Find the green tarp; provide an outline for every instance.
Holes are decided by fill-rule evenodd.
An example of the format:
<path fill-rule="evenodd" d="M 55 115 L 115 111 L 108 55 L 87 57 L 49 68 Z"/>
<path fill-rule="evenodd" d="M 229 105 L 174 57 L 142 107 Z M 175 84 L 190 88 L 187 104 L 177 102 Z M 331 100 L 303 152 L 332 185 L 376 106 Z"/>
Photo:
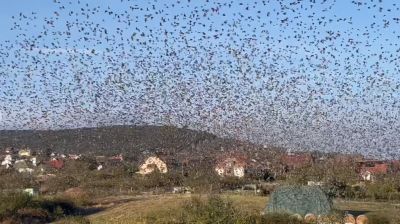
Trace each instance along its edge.
<path fill-rule="evenodd" d="M 272 213 L 284 213 L 299 214 L 303 216 L 309 213 L 317 215 L 326 215 L 330 213 L 332 209 L 332 203 L 326 194 L 322 191 L 320 187 L 316 186 L 284 186 L 279 188 L 272 193 L 268 204 L 266 208 L 266 212 Z"/>

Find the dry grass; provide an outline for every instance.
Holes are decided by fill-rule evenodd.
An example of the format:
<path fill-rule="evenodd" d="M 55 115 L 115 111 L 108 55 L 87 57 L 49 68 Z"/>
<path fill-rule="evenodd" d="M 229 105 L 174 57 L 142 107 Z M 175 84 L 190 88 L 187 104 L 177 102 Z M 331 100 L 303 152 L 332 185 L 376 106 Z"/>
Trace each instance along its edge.
<path fill-rule="evenodd" d="M 190 198 L 190 196 L 182 195 L 166 195 L 162 196 L 153 196 L 130 198 L 131 201 L 109 208 L 102 212 L 92 215 L 88 217 L 91 223 L 144 223 L 144 221 L 146 216 L 156 212 L 158 216 L 164 216 L 169 217 L 176 212 L 177 212 L 184 202 Z"/>
<path fill-rule="evenodd" d="M 167 223 L 179 215 L 180 209 L 184 202 L 191 199 L 191 195 L 163 195 L 161 196 L 143 196 L 115 197 L 117 198 L 110 197 L 98 200 L 106 205 L 112 205 L 101 212 L 88 216 L 91 223 L 117 223 L 121 224 L 136 223 L 145 223 L 145 217 L 150 216 L 157 216 L 159 222 Z M 334 202 L 335 209 L 345 211 L 351 211 L 357 213 L 362 213 L 367 212 L 367 215 L 383 215 L 389 218 L 393 223 L 400 224 L 400 205 L 381 202 L 365 202 L 343 201 L 338 200 Z M 265 207 L 268 198 L 259 196 L 250 195 L 228 194 L 223 194 L 222 197 L 230 200 L 239 210 L 253 214 L 259 214 Z M 201 198 L 206 199 L 208 196 L 196 195 Z"/>
<path fill-rule="evenodd" d="M 338 200 L 336 201 L 335 202 L 335 208 L 336 208 L 343 211 L 352 211 L 352 213 L 360 214 L 361 213 L 366 213 L 367 216 L 373 216 L 386 217 L 392 222 L 390 223 L 396 224 L 400 223 L 400 204 L 395 204 L 387 202 L 375 202 L 353 201 L 348 201 Z"/>
<path fill-rule="evenodd" d="M 242 211 L 243 211 L 254 214 L 259 214 L 265 207 L 268 200 L 268 197 L 267 197 L 252 195 L 232 194 L 224 194 L 223 197 L 228 199 L 232 201 L 235 207 Z"/>

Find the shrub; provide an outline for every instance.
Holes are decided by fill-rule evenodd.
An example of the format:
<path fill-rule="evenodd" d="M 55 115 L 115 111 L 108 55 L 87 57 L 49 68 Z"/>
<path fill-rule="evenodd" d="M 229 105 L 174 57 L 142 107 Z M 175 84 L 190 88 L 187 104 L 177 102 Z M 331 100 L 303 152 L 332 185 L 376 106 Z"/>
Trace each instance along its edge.
<path fill-rule="evenodd" d="M 45 198 L 37 197 L 33 198 L 29 195 L 24 193 L 13 193 L 11 194 L 0 194 L 0 222 L 19 223 L 46 223 L 52 220 L 55 220 L 69 215 L 73 215 L 76 213 L 77 209 L 74 203 L 68 200 L 61 198 Z"/>
<path fill-rule="evenodd" d="M 393 184 L 389 182 L 381 182 L 383 183 L 378 182 L 376 183 L 372 183 L 367 185 L 367 187 L 366 196 L 373 199 L 377 200 L 384 199 L 389 199 L 390 195 L 397 192 L 397 190 Z"/>
<path fill-rule="evenodd" d="M 273 213 L 269 214 L 266 214 L 262 219 L 262 223 L 265 224 L 303 224 L 304 222 L 300 220 L 295 217 L 291 216 L 287 214 L 277 213 Z"/>
<path fill-rule="evenodd" d="M 19 216 L 30 217 L 35 217 L 39 218 L 46 219 L 49 217 L 49 213 L 45 210 L 40 208 L 22 208 L 18 210 L 17 213 Z"/>
<path fill-rule="evenodd" d="M 17 212 L 17 210 L 27 207 L 32 206 L 33 204 L 32 198 L 30 195 L 23 193 L 13 193 L 11 194 L 0 194 L 0 214 L 3 215 L 7 213 L 9 214 L 13 214 Z"/>
<path fill-rule="evenodd" d="M 90 204 L 90 195 L 85 191 L 81 188 L 77 187 L 76 188 L 72 188 L 68 189 L 63 193 L 63 197 L 68 200 L 74 203 L 75 205 L 82 206 Z"/>
<path fill-rule="evenodd" d="M 390 200 L 400 201 L 400 192 L 391 192 L 393 193 L 389 193 L 388 198 Z"/>
<path fill-rule="evenodd" d="M 67 175 L 66 176 L 62 175 L 57 175 L 57 176 L 46 182 L 45 183 L 45 187 L 46 185 L 48 189 L 51 189 L 51 193 L 55 193 L 62 192 L 70 188 L 77 187 L 79 186 L 79 182 L 75 177 Z"/>
<path fill-rule="evenodd" d="M 90 221 L 87 219 L 83 217 L 79 216 L 68 216 L 70 217 L 66 217 L 66 218 L 59 221 L 56 223 L 63 224 L 90 224 Z"/>
<path fill-rule="evenodd" d="M 50 199 L 44 199 L 39 202 L 40 203 L 40 207 L 46 210 L 51 214 L 53 218 L 57 218 L 64 217 L 69 215 L 73 215 L 76 211 L 76 207 L 74 203 L 71 201 L 67 199 L 63 198 L 54 198 Z"/>
<path fill-rule="evenodd" d="M 230 201 L 225 201 L 221 198 L 217 196 L 210 196 L 205 203 L 201 199 L 197 197 L 193 197 L 192 200 L 187 203 L 183 206 L 183 211 L 181 219 L 184 223 L 220 223 L 222 224 L 227 223 L 235 223 L 235 219 L 237 218 L 238 213 L 235 209 Z"/>
<path fill-rule="evenodd" d="M 368 216 L 367 214 L 368 220 L 368 224 L 389 224 L 391 223 L 389 219 L 386 217 L 382 215 L 374 214 L 369 214 Z"/>
<path fill-rule="evenodd" d="M 46 223 L 51 220 L 50 219 L 49 213 L 47 211 L 40 208 L 22 208 L 17 211 L 17 215 L 13 217 L 15 218 L 14 219 L 18 220 L 22 223 Z"/>
<path fill-rule="evenodd" d="M 230 190 L 234 190 L 239 188 L 245 184 L 246 182 L 245 180 L 237 177 L 223 177 L 225 178 L 221 178 L 220 183 L 221 183 L 221 187 L 224 189 Z"/>

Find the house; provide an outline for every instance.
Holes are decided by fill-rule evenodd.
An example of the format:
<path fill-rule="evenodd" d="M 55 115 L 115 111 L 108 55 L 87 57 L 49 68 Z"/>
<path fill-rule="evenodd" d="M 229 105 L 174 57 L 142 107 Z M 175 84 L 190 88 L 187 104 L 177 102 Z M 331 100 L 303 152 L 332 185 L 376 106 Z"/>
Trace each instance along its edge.
<path fill-rule="evenodd" d="M 31 150 L 28 148 L 24 149 L 21 149 L 18 153 L 19 157 L 30 157 L 31 155 Z"/>
<path fill-rule="evenodd" d="M 175 194 L 179 194 L 177 193 L 181 194 L 179 193 L 189 194 L 193 192 L 191 188 L 189 187 L 173 187 L 172 193 Z"/>
<path fill-rule="evenodd" d="M 32 188 L 27 188 L 23 190 L 23 193 L 28 194 L 30 196 L 36 196 L 38 193 L 36 189 Z"/>
<path fill-rule="evenodd" d="M 281 159 L 282 164 L 285 166 L 287 171 L 291 170 L 305 167 L 313 164 L 314 163 L 314 159 L 311 153 L 293 153 L 289 152 L 289 153 L 283 155 Z"/>
<path fill-rule="evenodd" d="M 309 186 L 323 186 L 324 184 L 324 182 L 320 181 L 308 181 L 307 184 Z"/>
<path fill-rule="evenodd" d="M 161 173 L 167 173 L 168 171 L 166 163 L 159 158 L 155 156 L 150 156 L 152 157 L 148 157 L 143 164 L 139 167 L 139 171 L 137 173 L 144 175 L 150 174 L 151 173 L 157 170 Z"/>
<path fill-rule="evenodd" d="M 72 160 L 77 160 L 81 158 L 81 154 L 77 155 L 78 154 L 68 154 L 68 158 Z"/>
<path fill-rule="evenodd" d="M 61 159 L 54 158 L 49 161 L 49 166 L 55 169 L 62 169 L 64 166 L 64 161 Z"/>
<path fill-rule="evenodd" d="M 31 168 L 29 168 L 25 160 L 17 160 L 16 162 L 15 160 L 14 168 L 20 173 L 27 173 L 31 174 L 34 170 Z"/>
<path fill-rule="evenodd" d="M 118 154 L 120 155 L 116 155 L 109 158 L 110 161 L 115 161 L 122 162 L 123 161 L 123 157 L 122 154 Z"/>
<path fill-rule="evenodd" d="M 215 170 L 219 176 L 233 176 L 241 178 L 244 177 L 247 164 L 247 159 L 245 156 L 241 155 L 227 155 L 229 156 L 224 156 L 217 160 L 217 164 L 215 168 Z"/>
<path fill-rule="evenodd" d="M 11 168 L 13 160 L 12 161 L 12 156 L 10 155 L 6 155 L 4 159 L 1 163 L 2 166 L 6 166 L 6 170 L 7 169 Z"/>
<path fill-rule="evenodd" d="M 363 160 L 365 161 L 361 161 L 357 162 L 357 171 L 360 175 L 361 178 L 365 181 L 374 181 L 377 176 L 379 175 L 383 175 L 388 174 L 390 169 L 390 165 L 388 162 L 379 160 Z"/>
<path fill-rule="evenodd" d="M 37 165 L 37 158 L 36 157 L 32 157 L 30 160 L 32 164 L 32 165 L 36 167 Z"/>
<path fill-rule="evenodd" d="M 16 150 L 15 152 L 15 148 L 12 147 L 8 147 L 5 149 L 5 153 L 11 155 L 15 154 Z"/>

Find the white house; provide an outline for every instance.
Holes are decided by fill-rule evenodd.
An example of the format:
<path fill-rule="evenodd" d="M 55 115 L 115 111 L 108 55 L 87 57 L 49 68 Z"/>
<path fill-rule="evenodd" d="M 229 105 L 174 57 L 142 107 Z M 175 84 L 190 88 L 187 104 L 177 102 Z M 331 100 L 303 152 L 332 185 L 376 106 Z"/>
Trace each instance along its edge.
<path fill-rule="evenodd" d="M 15 161 L 15 163 L 14 168 L 20 173 L 27 173 L 31 174 L 34 170 L 33 169 L 28 167 L 25 160 L 19 160 Z"/>
<path fill-rule="evenodd" d="M 373 181 L 374 178 L 371 172 L 369 171 L 365 171 L 361 173 L 361 176 L 364 181 Z"/>
<path fill-rule="evenodd" d="M 32 164 L 32 165 L 36 167 L 37 165 L 37 161 L 36 157 L 32 157 L 30 160 Z"/>
<path fill-rule="evenodd" d="M 220 160 L 217 164 L 215 168 L 215 170 L 219 176 L 233 176 L 241 178 L 245 176 L 245 170 L 247 163 L 245 162 L 245 158 L 237 156 L 232 156 L 234 157 L 226 157 Z"/>
<path fill-rule="evenodd" d="M 6 156 L 2 162 L 1 163 L 2 166 L 6 166 L 6 169 L 9 169 L 12 165 L 12 156 L 10 155 L 6 155 Z"/>

